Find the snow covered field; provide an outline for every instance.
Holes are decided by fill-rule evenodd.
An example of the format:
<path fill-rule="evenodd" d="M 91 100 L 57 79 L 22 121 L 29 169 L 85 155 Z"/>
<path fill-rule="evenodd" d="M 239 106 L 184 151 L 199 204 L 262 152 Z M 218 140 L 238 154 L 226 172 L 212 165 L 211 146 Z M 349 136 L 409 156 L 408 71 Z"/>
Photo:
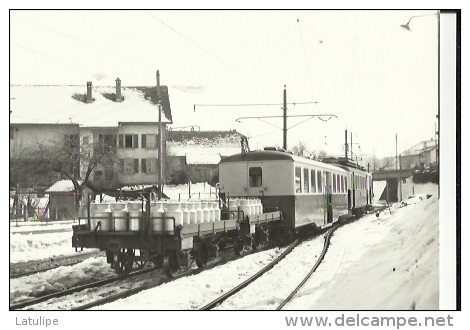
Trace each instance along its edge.
<path fill-rule="evenodd" d="M 388 210 L 381 213 L 378 219 L 374 214 L 368 215 L 355 222 L 337 230 L 332 239 L 332 244 L 324 260 L 317 271 L 285 309 L 334 310 L 390 310 L 439 309 L 438 210 L 437 186 L 430 186 L 435 190 L 428 192 L 432 197 L 421 194 L 406 200 L 408 206 L 394 205 L 391 215 Z M 200 308 L 213 299 L 216 294 L 224 292 L 246 279 L 248 275 L 261 268 L 283 250 L 277 248 L 243 258 L 199 274 L 163 285 L 97 308 L 101 310 L 141 310 L 145 309 L 162 310 L 183 310 Z M 248 287 L 243 295 L 228 301 L 218 308 L 234 310 L 252 309 L 256 310 L 274 308 L 276 302 L 283 298 L 308 271 L 303 265 L 314 259 L 321 249 L 323 238 L 319 236 L 295 249 L 291 257 L 297 260 L 299 267 L 279 268 L 270 272 L 270 285 L 265 287 Z M 21 296 L 35 290 L 44 290 L 49 286 L 68 286 L 81 277 L 96 274 L 103 276 L 111 272 L 104 258 L 94 258 L 77 265 L 10 281 L 10 294 Z M 74 252 L 70 245 L 70 233 L 54 233 L 52 234 L 24 235 L 17 234 L 11 235 L 10 261 L 37 257 L 40 246 L 49 246 L 55 254 L 70 254 Z M 23 236 L 37 239 L 34 243 L 20 243 Z"/>

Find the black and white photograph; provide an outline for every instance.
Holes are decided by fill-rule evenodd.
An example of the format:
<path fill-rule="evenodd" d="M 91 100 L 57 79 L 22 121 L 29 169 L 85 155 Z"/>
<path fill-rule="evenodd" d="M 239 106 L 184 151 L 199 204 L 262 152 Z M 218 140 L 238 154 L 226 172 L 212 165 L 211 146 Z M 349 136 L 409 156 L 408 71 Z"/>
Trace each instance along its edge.
<path fill-rule="evenodd" d="M 453 311 L 460 311 L 460 9 L 452 9 L 120 9 L 45 9 L 8 9 L 9 57 L 8 95 L 9 115 L 9 236 L 9 307 L 11 326 L 65 327 L 61 317 L 75 320 L 104 317 L 114 329 L 133 327 L 132 318 L 137 315 L 152 321 L 160 316 L 182 326 L 192 326 L 191 317 L 202 327 L 208 315 L 169 312 L 210 310 L 229 313 L 226 320 L 257 316 L 272 326 L 391 326 L 456 326 Z M 381 315 L 393 315 L 392 323 L 382 323 Z M 391 311 L 408 311 L 401 318 Z"/>

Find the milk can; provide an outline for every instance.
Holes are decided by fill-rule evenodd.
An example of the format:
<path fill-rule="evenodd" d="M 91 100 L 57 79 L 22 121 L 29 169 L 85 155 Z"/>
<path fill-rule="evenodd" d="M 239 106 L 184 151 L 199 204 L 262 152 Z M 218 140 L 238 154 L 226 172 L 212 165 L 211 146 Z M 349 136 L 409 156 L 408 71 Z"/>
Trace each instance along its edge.
<path fill-rule="evenodd" d="M 187 203 L 185 202 L 181 202 L 181 209 L 183 213 L 183 224 L 190 224 L 190 213 L 188 208 L 187 207 Z"/>
<path fill-rule="evenodd" d="M 194 224 L 197 223 L 197 212 L 195 208 L 195 203 L 193 202 L 187 202 L 187 207 L 189 211 L 189 214 L 190 224 Z"/>
<path fill-rule="evenodd" d="M 214 221 L 220 221 L 221 219 L 221 210 L 220 210 L 218 201 L 214 201 L 216 202 L 213 202 L 214 216 L 215 214 Z"/>
<path fill-rule="evenodd" d="M 202 220 L 201 223 L 209 222 L 210 219 L 209 210 L 207 206 L 207 202 L 205 201 L 201 201 L 202 216 Z"/>
<path fill-rule="evenodd" d="M 207 207 L 209 211 L 209 222 L 214 222 L 215 220 L 215 212 L 213 206 L 213 201 L 208 201 L 207 203 Z"/>
<path fill-rule="evenodd" d="M 238 206 L 239 200 L 237 199 L 230 199 L 228 202 L 228 208 L 229 212 L 232 212 L 229 215 L 229 219 L 232 219 L 237 218 Z"/>
<path fill-rule="evenodd" d="M 109 204 L 96 204 L 97 208 L 97 209 L 93 214 L 94 219 L 91 219 L 93 227 L 92 228 L 94 231 L 99 221 L 101 224 L 98 228 L 98 230 L 107 231 L 113 230 L 112 229 L 112 218 L 111 220 L 112 211 L 109 207 Z"/>
<path fill-rule="evenodd" d="M 197 222 L 195 223 L 203 223 L 203 211 L 201 207 L 201 202 L 195 202 L 195 208 L 197 216 L 196 218 Z"/>
<path fill-rule="evenodd" d="M 128 202 L 127 205 L 128 210 L 129 214 L 129 231 L 137 231 L 141 230 L 142 227 L 143 229 L 143 222 L 142 224 L 143 219 L 142 215 L 143 215 L 141 202 L 137 201 L 133 201 L 135 202 Z"/>
<path fill-rule="evenodd" d="M 112 203 L 111 202 L 110 207 L 112 211 L 112 221 L 113 219 L 112 228 L 116 231 L 127 231 L 128 229 L 128 215 L 127 204 L 125 203 Z"/>
<path fill-rule="evenodd" d="M 161 202 L 156 202 L 155 205 L 151 206 L 150 217 L 151 217 L 150 222 L 151 231 L 156 232 L 163 232 L 164 230 L 164 220 L 163 218 L 164 214 L 163 203 Z"/>
<path fill-rule="evenodd" d="M 240 202 L 240 210 L 243 211 L 243 217 L 250 216 L 251 214 L 251 206 L 249 200 L 243 199 L 241 199 Z"/>
<path fill-rule="evenodd" d="M 168 203 L 167 204 L 167 209 L 165 212 L 164 229 L 165 233 L 173 235 L 174 233 L 175 226 L 179 226 L 183 224 L 183 212 L 180 207 L 180 203 L 178 202 L 170 202 Z"/>

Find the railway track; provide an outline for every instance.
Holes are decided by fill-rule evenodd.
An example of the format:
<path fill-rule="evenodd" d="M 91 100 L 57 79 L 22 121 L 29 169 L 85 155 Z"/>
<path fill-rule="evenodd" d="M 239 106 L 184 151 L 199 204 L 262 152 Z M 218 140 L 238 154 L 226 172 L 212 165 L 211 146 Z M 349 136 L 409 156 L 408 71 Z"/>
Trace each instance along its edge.
<path fill-rule="evenodd" d="M 70 227 L 71 228 L 57 229 L 44 230 L 34 231 L 19 231 L 11 232 L 11 234 L 26 235 L 48 234 L 51 233 L 70 232 L 72 232 L 72 228 Z"/>
<path fill-rule="evenodd" d="M 44 260 L 44 259 L 32 261 L 16 263 L 17 264 L 10 264 L 10 279 L 13 279 L 31 275 L 43 272 L 57 268 L 61 266 L 69 266 L 77 264 L 88 258 L 95 256 L 103 256 L 105 252 L 99 251 L 94 251 L 92 252 L 86 252 L 78 254 L 57 257 Z"/>
<path fill-rule="evenodd" d="M 52 300 L 58 298 L 66 296 L 87 289 L 103 286 L 112 283 L 120 281 L 125 280 L 157 270 L 157 268 L 154 267 L 135 271 L 124 277 L 116 276 L 106 279 L 71 288 L 66 290 L 42 296 L 37 298 L 31 299 L 10 305 L 10 310 L 15 310 L 22 309 L 36 305 L 40 303 Z"/>
<path fill-rule="evenodd" d="M 259 280 L 261 281 L 264 274 L 273 268 L 293 250 L 293 248 L 299 244 L 299 240 L 297 238 L 284 253 L 270 263 L 261 270 L 240 284 L 224 294 L 215 299 L 211 302 L 200 308 L 200 310 L 210 310 L 222 304 L 226 300 L 231 297 L 234 296 L 249 285 Z M 335 230 L 343 225 L 356 220 L 352 217 L 351 217 L 343 219 L 341 222 L 337 222 L 329 228 L 324 236 L 325 237 L 322 250 L 315 263 L 305 277 L 300 282 L 294 290 L 284 299 L 280 302 L 276 308 L 276 310 L 280 310 L 291 300 L 310 277 L 311 277 L 323 260 L 330 244 L 330 240 Z"/>

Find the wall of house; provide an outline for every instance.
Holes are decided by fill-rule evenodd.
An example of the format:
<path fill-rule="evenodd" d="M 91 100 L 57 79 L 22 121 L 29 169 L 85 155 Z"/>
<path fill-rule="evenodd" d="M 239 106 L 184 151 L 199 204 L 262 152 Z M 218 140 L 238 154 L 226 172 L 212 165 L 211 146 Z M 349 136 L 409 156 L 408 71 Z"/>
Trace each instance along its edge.
<path fill-rule="evenodd" d="M 158 151 L 157 146 L 145 138 L 145 147 L 143 147 L 143 135 L 152 134 L 158 134 L 158 126 L 154 123 L 127 123 L 121 124 L 118 128 L 118 141 L 117 156 L 120 162 L 119 169 L 119 183 L 124 185 L 147 184 L 155 184 L 157 181 L 157 174 L 156 167 L 150 164 L 149 159 L 153 160 L 158 159 Z M 162 133 L 163 148 L 162 152 L 165 153 L 165 137 L 166 125 L 162 124 L 163 129 Z M 142 161 L 143 159 L 147 159 L 145 169 Z M 131 173 L 127 173 L 123 166 L 129 169 Z M 130 146 L 129 144 L 130 140 L 132 135 L 132 141 Z M 127 164 L 122 165 L 124 160 Z M 132 170 L 128 167 L 132 165 Z M 123 139 L 122 143 L 119 139 Z"/>
<path fill-rule="evenodd" d="M 58 192 L 56 193 L 50 193 L 49 206 L 49 212 L 51 220 L 72 219 L 74 218 L 74 210 L 75 206 L 74 201 L 73 192 Z"/>
<path fill-rule="evenodd" d="M 13 158 L 19 157 L 27 150 L 33 150 L 42 144 L 43 145 L 50 146 L 55 145 L 58 141 L 62 141 L 64 134 L 79 134 L 79 126 L 76 124 L 10 124 L 10 157 Z"/>

